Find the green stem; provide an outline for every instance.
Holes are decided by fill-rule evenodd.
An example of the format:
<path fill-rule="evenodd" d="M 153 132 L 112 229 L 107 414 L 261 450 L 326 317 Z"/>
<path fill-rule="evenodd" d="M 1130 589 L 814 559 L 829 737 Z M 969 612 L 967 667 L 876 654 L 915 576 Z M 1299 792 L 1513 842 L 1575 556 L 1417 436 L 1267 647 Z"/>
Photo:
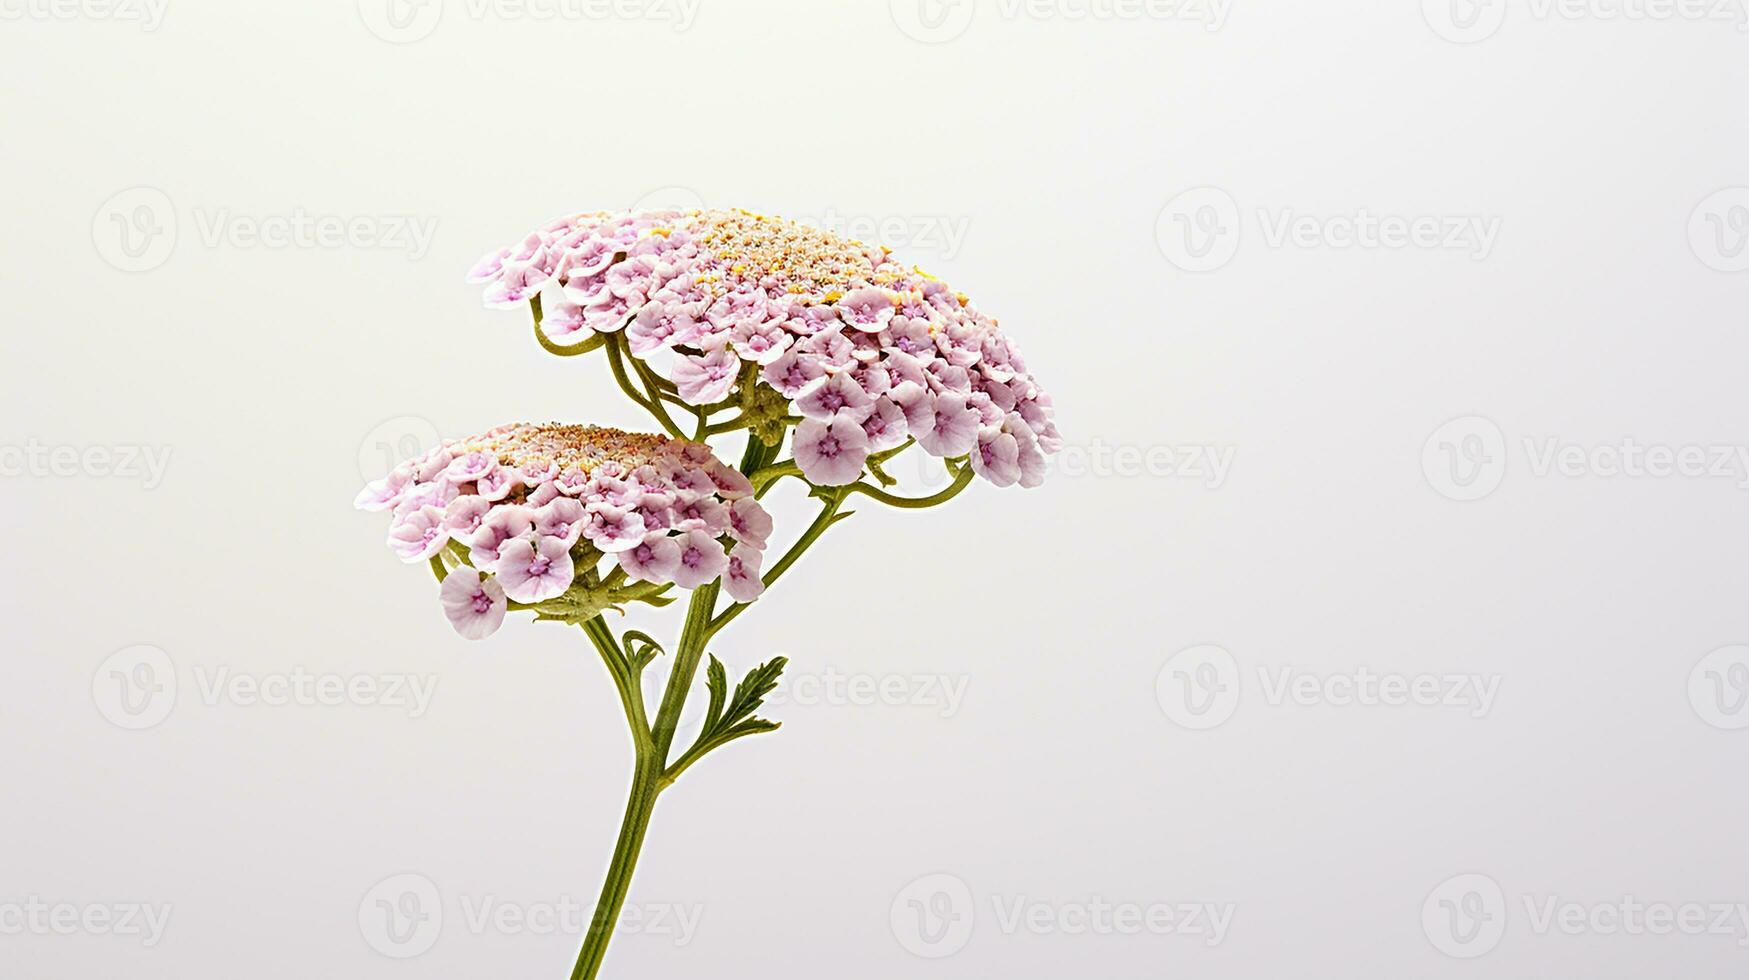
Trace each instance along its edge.
<path fill-rule="evenodd" d="M 775 565 L 763 577 L 764 586 L 768 589 L 799 559 L 802 553 L 832 525 L 850 516 L 849 512 L 840 513 L 839 509 L 844 501 L 844 493 L 833 493 L 826 498 L 826 502 L 816 519 Z M 748 607 L 749 603 L 736 603 L 707 624 L 705 639 L 709 639 L 736 618 Z"/>
<path fill-rule="evenodd" d="M 601 893 L 571 980 L 593 980 L 597 975 L 627 897 L 632 877 L 661 786 L 662 766 L 650 755 L 640 751 L 618 840 Z"/>
<path fill-rule="evenodd" d="M 673 438 L 684 440 L 688 438 L 678 427 L 662 406 L 660 399 L 652 401 L 645 398 L 632 383 L 627 373 L 617 334 L 610 337 L 605 347 L 613 375 L 626 395 L 652 415 Z"/>
<path fill-rule="evenodd" d="M 912 509 L 919 509 L 934 506 L 950 500 L 968 486 L 973 478 L 974 473 L 969 463 L 962 466 L 955 476 L 954 482 L 947 488 L 931 496 L 920 498 L 912 498 L 895 495 L 861 482 L 850 485 L 847 490 L 851 492 L 862 493 L 891 506 Z"/>
<path fill-rule="evenodd" d="M 559 344 L 546 335 L 540 327 L 544 317 L 540 295 L 535 295 L 530 301 L 533 316 L 534 330 L 537 340 L 543 349 L 558 356 L 575 356 L 588 353 L 603 346 L 607 335 L 596 333 L 576 344 L 570 345 Z"/>

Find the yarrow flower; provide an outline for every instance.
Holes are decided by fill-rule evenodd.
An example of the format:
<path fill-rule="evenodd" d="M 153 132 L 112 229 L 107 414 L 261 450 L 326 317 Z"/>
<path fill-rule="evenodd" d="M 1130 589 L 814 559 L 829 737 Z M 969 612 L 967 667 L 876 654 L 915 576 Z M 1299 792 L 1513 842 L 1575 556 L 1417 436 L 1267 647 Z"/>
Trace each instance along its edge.
<path fill-rule="evenodd" d="M 734 687 L 709 645 L 832 526 L 853 515 L 856 497 L 907 510 L 945 504 L 979 477 L 998 486 L 1038 486 L 1060 441 L 1050 401 L 996 322 L 932 276 L 898 265 L 887 252 L 787 221 L 736 211 L 583 213 L 561 217 L 482 259 L 468 272 L 491 308 L 530 307 L 540 347 L 564 358 L 602 349 L 619 389 L 673 438 L 560 424 L 514 424 L 440 446 L 404 463 L 357 495 L 358 508 L 392 514 L 387 544 L 406 563 L 426 562 L 440 581 L 437 598 L 453 629 L 470 640 L 492 635 L 513 610 L 581 627 L 616 687 L 638 752 L 626 815 L 593 922 L 618 917 L 657 796 L 706 754 L 779 725 L 757 714 L 788 661 L 778 656 L 749 670 Z M 760 498 L 792 477 L 806 482 L 820 512 L 768 563 L 765 553 L 775 527 Z M 666 606 L 675 588 L 692 590 L 673 653 L 641 628 L 615 632 L 605 612 L 637 602 Z M 898 491 L 885 466 L 912 445 L 941 459 L 951 481 L 925 496 Z M 597 978 L 612 930 L 589 930 L 570 977 Z M 700 674 L 711 695 L 687 748 L 674 740 Z M 665 653 L 670 665 L 659 708 L 651 710 L 644 674 Z M 703 441 L 743 434 L 739 469 L 722 463 Z"/>
<path fill-rule="evenodd" d="M 366 487 L 355 502 L 361 510 L 393 512 L 389 544 L 405 562 L 438 560 L 446 567 L 440 597 L 449 621 L 464 636 L 477 640 L 497 630 L 512 602 L 542 611 L 542 604 L 572 597 L 592 614 L 603 605 L 655 597 L 671 586 L 691 589 L 721 579 L 732 596 L 746 602 L 758 595 L 757 571 L 773 523 L 744 475 L 716 458 L 704 444 L 602 428 L 553 424 L 512 424 L 469 439 L 446 442 Z"/>
<path fill-rule="evenodd" d="M 1047 456 L 1061 448 L 1050 397 L 1036 384 L 1017 348 L 992 319 L 934 277 L 899 265 L 887 252 L 794 222 L 741 211 L 586 212 L 554 219 L 513 246 L 494 251 L 474 266 L 469 279 L 484 284 L 486 306 L 504 307 L 541 297 L 541 331 L 550 341 L 577 344 L 599 337 L 620 346 L 690 406 L 716 405 L 740 391 L 749 406 L 767 406 L 749 425 L 806 417 L 798 424 L 796 461 L 806 479 L 822 486 L 840 486 L 859 480 L 868 457 L 914 441 L 930 454 L 949 459 L 968 457 L 975 473 L 1000 486 L 1041 484 Z M 790 405 L 774 413 L 749 384 Z"/>

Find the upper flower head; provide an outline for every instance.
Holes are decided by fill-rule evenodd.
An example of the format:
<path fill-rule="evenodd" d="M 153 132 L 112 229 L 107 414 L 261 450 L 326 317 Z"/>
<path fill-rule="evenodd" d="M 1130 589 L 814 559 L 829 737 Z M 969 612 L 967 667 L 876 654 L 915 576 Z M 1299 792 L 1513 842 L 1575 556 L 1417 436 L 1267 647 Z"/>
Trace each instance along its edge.
<path fill-rule="evenodd" d="M 998 323 L 931 276 L 893 261 L 886 252 L 796 222 L 740 211 L 592 212 L 556 219 L 513 246 L 494 251 L 473 268 L 469 279 L 484 283 L 488 306 L 512 306 L 545 289 L 543 332 L 551 341 L 580 342 L 603 333 L 673 387 L 679 398 L 694 406 L 712 405 L 751 384 L 784 408 L 772 416 L 806 416 L 798 432 L 797 461 L 807 478 L 823 486 L 854 482 L 861 474 L 866 456 L 914 440 L 928 453 L 947 458 L 971 457 L 975 472 L 1000 485 L 1042 483 L 1046 456 L 1061 448 L 1051 403 Z"/>
<path fill-rule="evenodd" d="M 357 501 L 362 510 L 394 510 L 389 542 L 401 559 L 412 562 L 450 555 L 441 597 L 450 620 L 463 635 L 476 639 L 496 630 L 510 601 L 543 610 L 542 603 L 575 599 L 577 609 L 647 597 L 672 584 L 691 589 L 733 573 L 725 584 L 736 597 L 757 595 L 752 575 L 772 524 L 744 475 L 718 460 L 705 445 L 605 428 L 552 424 L 513 424 L 467 439 L 444 443 L 366 488 Z"/>

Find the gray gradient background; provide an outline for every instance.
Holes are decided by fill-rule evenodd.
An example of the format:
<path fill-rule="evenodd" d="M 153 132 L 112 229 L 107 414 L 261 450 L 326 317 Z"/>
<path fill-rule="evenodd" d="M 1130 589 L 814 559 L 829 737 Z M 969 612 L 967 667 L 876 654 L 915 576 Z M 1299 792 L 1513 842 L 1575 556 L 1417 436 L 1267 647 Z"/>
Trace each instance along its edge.
<path fill-rule="evenodd" d="M 605 974 L 620 977 L 1744 977 L 1749 937 L 1539 929 L 1525 903 L 1749 903 L 1749 715 L 1700 661 L 1749 637 L 1746 493 L 1736 479 L 1538 474 L 1521 444 L 1743 446 L 1749 274 L 1689 239 L 1696 208 L 1722 188 L 1749 188 L 1749 37 L 1733 23 L 1556 17 L 1514 2 L 1498 32 L 1469 44 L 1441 37 L 1439 10 L 1397 0 L 1237 3 L 1217 31 L 1181 19 L 1009 16 L 996 0 L 945 8 L 933 35 L 908 1 L 704 0 L 686 31 L 663 19 L 476 17 L 454 0 L 429 36 L 390 44 L 370 1 L 263 5 L 170 0 L 160 26 L 3 8 L 0 441 L 11 447 L 156 447 L 172 454 L 161 485 L 101 473 L 10 472 L 1 482 L 6 654 L 0 661 L 0 903 L 171 904 L 164 939 L 0 930 L 0 974 L 8 978 L 553 978 L 568 972 L 578 937 L 470 929 L 467 907 L 592 901 L 618 823 L 630 752 L 611 685 L 579 635 L 518 620 L 479 646 L 452 635 L 425 574 L 383 549 L 384 519 L 348 508 L 382 442 L 547 417 L 640 425 L 601 365 L 542 356 L 518 314 L 482 310 L 459 276 L 472 259 L 556 212 L 665 198 L 796 214 L 890 219 L 912 257 L 999 313 L 1056 399 L 1071 446 L 1231 450 L 1225 481 L 1095 464 L 1028 493 L 978 486 L 947 508 L 911 515 L 862 508 L 715 645 L 735 670 L 782 652 L 798 675 L 859 674 L 924 704 L 839 703 L 802 694 L 772 712 L 786 727 L 710 758 L 663 798 L 630 901 L 701 914 L 687 942 L 648 928 L 618 938 Z M 1304 214 L 1479 215 L 1501 220 L 1492 252 L 1272 246 L 1256 209 Z M 1493 675 L 1493 708 L 1270 703 L 1257 668 L 1314 674 Z M 218 670 L 265 679 L 291 672 L 435 677 L 437 693 L 422 718 L 382 705 L 205 703 L 198 681 Z M 296 213 L 437 222 L 429 251 L 205 241 L 203 223 Z M 1233 913 L 1224 938 L 1014 928 L 999 912 L 1021 899 L 1054 918 L 1092 903 L 1218 903 Z M 1181 191 L 1218 186 L 1243 208 L 1237 254 L 1213 272 L 1176 268 L 1156 233 Z M 180 687 L 163 723 L 137 732 L 111 723 L 98 705 L 111 654 L 139 643 L 169 655 Z M 397 960 L 366 940 L 374 887 L 404 873 L 437 887 L 445 921 L 428 952 Z M 1438 427 L 1476 415 L 1505 436 L 1504 481 L 1480 500 L 1440 493 Z M 1186 728 L 1169 657 L 1200 644 L 1223 647 L 1246 679 L 1224 725 Z M 117 269 L 116 193 L 143 185 L 171 201 L 174 251 L 147 271 Z M 1467 873 L 1498 884 L 1479 908 L 1505 934 L 1442 953 L 1437 902 Z M 958 939 L 924 942 L 909 899 L 958 917 Z M 957 711 L 931 703 L 916 674 L 965 685 Z M 792 534 L 808 514 L 791 487 L 776 508 Z M 1736 713 L 1696 710 L 1690 680 Z M 925 231 L 963 228 L 956 248 Z"/>

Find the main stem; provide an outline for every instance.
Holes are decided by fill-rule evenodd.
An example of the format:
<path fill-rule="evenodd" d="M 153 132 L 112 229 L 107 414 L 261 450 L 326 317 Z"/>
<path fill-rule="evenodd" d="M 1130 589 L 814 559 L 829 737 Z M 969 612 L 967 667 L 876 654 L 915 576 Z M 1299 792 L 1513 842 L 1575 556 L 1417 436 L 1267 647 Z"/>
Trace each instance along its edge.
<path fill-rule="evenodd" d="M 629 797 L 613 857 L 571 980 L 595 980 L 630 889 L 630 884 L 658 797 L 668 783 L 664 778 L 667 759 L 684 704 L 702 658 L 720 585 L 714 583 L 694 589 L 673 667 L 658 714 L 648 734 L 633 731 L 637 755 Z M 632 696 L 641 698 L 634 675 Z"/>

